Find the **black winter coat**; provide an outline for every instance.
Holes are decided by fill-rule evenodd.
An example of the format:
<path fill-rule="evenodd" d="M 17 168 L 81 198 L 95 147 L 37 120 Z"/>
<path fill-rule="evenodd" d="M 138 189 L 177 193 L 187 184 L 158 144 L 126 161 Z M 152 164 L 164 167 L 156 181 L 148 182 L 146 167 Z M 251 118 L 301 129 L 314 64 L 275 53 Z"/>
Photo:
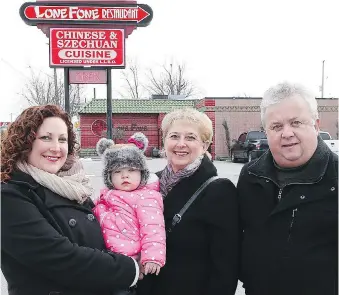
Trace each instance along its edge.
<path fill-rule="evenodd" d="M 268 152 L 258 159 L 245 165 L 242 169 L 238 183 L 238 189 L 243 232 L 242 247 L 241 279 L 244 283 L 247 295 L 337 295 L 338 260 L 338 157 L 327 148 L 323 146 L 325 151 L 323 158 L 314 159 L 309 162 L 307 176 L 295 179 L 293 183 L 279 189 L 274 177 L 275 171 L 272 155 Z M 281 202 L 277 202 L 279 193 L 281 197 Z M 320 141 L 320 145 L 326 145 Z"/>
<path fill-rule="evenodd" d="M 186 212 L 182 219 L 167 236 L 167 259 L 166 264 L 160 271 L 158 276 L 148 275 L 138 283 L 137 295 L 233 295 L 236 289 L 238 277 L 238 256 L 239 244 L 238 209 L 235 186 L 229 179 L 218 179 L 211 183 L 201 194 Z M 193 175 L 180 181 L 169 193 L 164 200 L 164 212 L 166 228 L 170 225 L 175 214 L 179 212 L 187 201 L 208 178 L 217 175 L 216 169 L 208 158 L 204 157 L 201 165 Z"/>
<path fill-rule="evenodd" d="M 99 224 L 92 213 L 93 202 L 89 200 L 82 205 L 62 197 L 35 182 L 31 176 L 21 172 L 15 172 L 9 182 L 1 185 L 1 268 L 8 283 L 9 295 L 95 295 L 103 295 L 115 290 L 128 288 L 134 280 L 136 273 L 134 261 L 130 258 L 125 256 L 106 252 L 104 242 Z"/>

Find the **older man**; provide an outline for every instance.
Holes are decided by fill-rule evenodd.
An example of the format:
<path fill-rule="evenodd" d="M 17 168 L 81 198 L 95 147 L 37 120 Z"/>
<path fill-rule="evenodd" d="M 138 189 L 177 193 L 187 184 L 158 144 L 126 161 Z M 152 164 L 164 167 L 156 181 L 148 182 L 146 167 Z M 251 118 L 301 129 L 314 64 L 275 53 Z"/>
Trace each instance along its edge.
<path fill-rule="evenodd" d="M 238 186 L 243 233 L 242 246 L 242 264 L 241 277 L 247 295 L 337 295 L 338 257 L 338 156 L 331 151 L 318 135 L 319 129 L 319 120 L 316 98 L 301 85 L 283 83 L 271 88 L 265 92 L 261 105 L 261 119 L 266 132 L 270 150 L 258 159 L 247 164 L 243 168 L 239 177 Z"/>

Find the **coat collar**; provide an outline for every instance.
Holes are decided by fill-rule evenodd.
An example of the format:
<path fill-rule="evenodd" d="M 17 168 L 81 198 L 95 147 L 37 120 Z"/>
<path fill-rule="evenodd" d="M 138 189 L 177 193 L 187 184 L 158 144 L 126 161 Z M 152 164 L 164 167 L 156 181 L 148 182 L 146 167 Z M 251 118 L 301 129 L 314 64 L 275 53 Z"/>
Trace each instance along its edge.
<path fill-rule="evenodd" d="M 217 170 L 216 168 L 209 158 L 205 155 L 203 159 L 202 160 L 200 167 L 197 170 L 192 176 L 196 182 L 201 184 L 207 180 L 207 179 L 217 175 Z"/>
<path fill-rule="evenodd" d="M 26 187 L 28 189 L 33 191 L 43 200 L 44 204 L 47 208 L 50 208 L 58 206 L 68 206 L 72 205 L 73 206 L 85 210 L 87 209 L 74 201 L 62 197 L 48 189 L 42 186 L 34 180 L 32 176 L 21 171 L 17 170 L 11 173 L 11 178 L 9 182 L 17 185 Z M 88 198 L 85 203 L 92 207 L 93 204 L 90 198 Z"/>
<path fill-rule="evenodd" d="M 36 190 L 39 186 L 39 184 L 34 180 L 32 176 L 30 176 L 30 175 L 18 170 L 16 170 L 11 173 L 9 183 L 12 183 L 22 185 L 34 190 L 35 188 Z"/>
<path fill-rule="evenodd" d="M 209 158 L 205 155 L 203 158 L 199 167 L 190 177 L 186 178 L 184 178 L 178 182 L 178 184 L 183 182 L 190 181 L 190 183 L 194 184 L 194 188 L 198 187 L 208 179 L 214 176 L 217 176 L 217 170 L 216 168 Z M 160 179 L 161 177 L 162 171 L 156 173 L 156 174 Z M 171 191 L 167 194 L 170 195 L 172 191 Z M 175 188 L 174 186 L 173 191 Z"/>
<path fill-rule="evenodd" d="M 294 183 L 299 183 L 303 184 L 310 183 L 316 183 L 322 179 L 326 171 L 329 164 L 330 157 L 332 152 L 320 137 L 318 137 L 318 145 L 316 150 L 314 154 L 305 166 L 303 170 L 293 182 Z M 264 155 L 249 165 L 248 170 L 249 173 L 259 177 L 265 178 L 270 180 L 278 186 L 278 182 L 276 178 L 276 168 L 274 164 L 273 157 L 269 149 Z"/>

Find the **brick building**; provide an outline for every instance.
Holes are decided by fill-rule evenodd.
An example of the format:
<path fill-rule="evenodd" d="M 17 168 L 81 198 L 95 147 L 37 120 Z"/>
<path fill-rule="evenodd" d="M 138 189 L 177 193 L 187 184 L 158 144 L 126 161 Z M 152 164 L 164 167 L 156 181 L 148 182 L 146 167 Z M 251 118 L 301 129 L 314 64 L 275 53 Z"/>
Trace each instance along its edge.
<path fill-rule="evenodd" d="M 225 97 L 207 97 L 200 100 L 179 100 L 161 99 L 139 100 L 126 100 L 116 99 L 112 100 L 113 118 L 113 127 L 122 131 L 118 132 L 122 138 L 114 140 L 118 143 L 125 142 L 129 136 L 138 131 L 145 133 L 149 140 L 149 147 L 145 154 L 150 155 L 153 148 L 162 149 L 162 137 L 160 129 L 161 122 L 165 114 L 175 109 L 187 107 L 193 107 L 206 113 L 213 122 L 214 134 L 212 149 L 213 156 L 222 157 L 228 156 L 227 148 L 225 142 L 225 130 L 222 123 L 226 120 L 230 133 L 230 139 L 237 139 L 242 132 L 250 130 L 260 130 L 261 126 L 260 115 L 260 102 L 261 98 Z M 100 99 L 94 99 L 82 108 L 80 112 L 80 138 L 83 155 L 95 155 L 94 149 L 97 142 L 104 134 L 106 127 L 106 100 Z M 323 98 L 325 99 L 318 99 L 318 108 L 321 122 L 320 125 L 321 129 L 330 133 L 333 138 L 338 138 L 338 99 Z"/>
<path fill-rule="evenodd" d="M 123 139 L 116 139 L 115 142 L 120 143 L 125 142 L 134 132 L 141 131 L 149 138 L 149 146 L 145 155 L 150 155 L 152 149 L 155 148 L 161 149 L 162 145 L 161 138 L 162 138 L 160 130 L 161 122 L 165 114 L 177 108 L 190 107 L 195 107 L 195 100 L 132 100 L 112 99 L 112 105 L 113 115 L 112 113 L 113 128 L 123 130 Z M 92 155 L 97 141 L 102 137 L 107 126 L 106 121 L 106 100 L 96 99 L 84 106 L 80 112 L 80 139 L 83 154 Z"/>

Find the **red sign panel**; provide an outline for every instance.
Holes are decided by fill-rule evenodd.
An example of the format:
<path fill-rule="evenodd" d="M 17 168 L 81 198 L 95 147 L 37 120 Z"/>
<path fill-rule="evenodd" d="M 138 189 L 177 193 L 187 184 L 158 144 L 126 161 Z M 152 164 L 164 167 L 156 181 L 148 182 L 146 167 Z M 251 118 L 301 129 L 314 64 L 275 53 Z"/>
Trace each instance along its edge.
<path fill-rule="evenodd" d="M 20 13 L 23 20 L 30 25 L 35 25 L 38 23 L 52 23 L 73 24 L 96 23 L 100 24 L 109 23 L 116 23 L 141 26 L 147 26 L 150 22 L 153 16 L 153 11 L 148 5 L 142 4 L 117 4 L 113 5 L 109 4 L 94 4 L 92 3 L 83 5 L 66 3 L 46 2 L 27 2 L 22 5 L 20 9 Z"/>
<path fill-rule="evenodd" d="M 69 72 L 69 83 L 72 84 L 106 84 L 107 82 L 107 72 L 105 69 L 101 70 L 97 70 L 79 69 L 70 69 Z"/>
<path fill-rule="evenodd" d="M 50 67 L 104 67 L 125 68 L 125 44 L 124 30 L 120 29 L 88 29 L 80 28 L 76 29 L 72 28 L 50 28 Z"/>

